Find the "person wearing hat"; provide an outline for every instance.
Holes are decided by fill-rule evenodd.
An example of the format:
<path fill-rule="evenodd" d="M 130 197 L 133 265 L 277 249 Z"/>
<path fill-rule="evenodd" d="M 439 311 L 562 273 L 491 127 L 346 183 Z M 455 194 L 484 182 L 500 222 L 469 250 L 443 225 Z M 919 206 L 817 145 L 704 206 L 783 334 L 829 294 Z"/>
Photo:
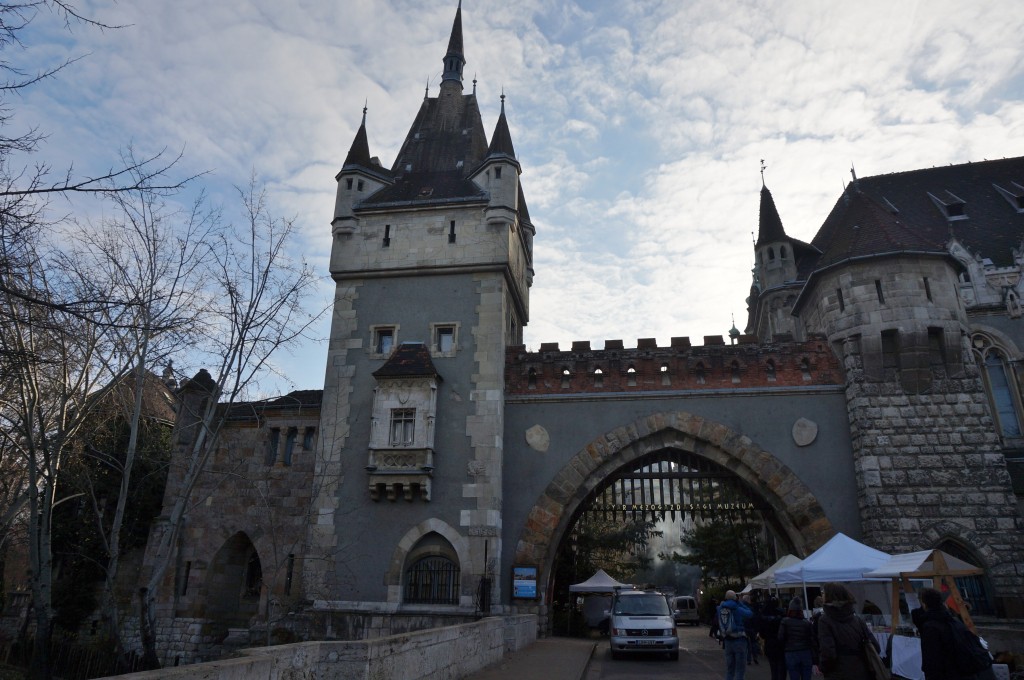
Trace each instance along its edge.
<path fill-rule="evenodd" d="M 810 680 L 817 662 L 814 647 L 814 626 L 805 618 L 802 600 L 798 597 L 794 597 L 790 602 L 784 619 L 780 622 L 778 634 L 778 638 L 784 649 L 786 667 L 788 671 L 790 680 Z"/>
<path fill-rule="evenodd" d="M 738 601 L 736 591 L 728 590 L 725 594 L 725 598 L 717 609 L 717 618 L 721 627 L 720 633 L 723 637 L 726 661 L 726 673 L 725 680 L 744 680 L 748 648 L 748 641 L 746 636 L 744 622 L 751 618 L 753 614 L 752 610 L 745 604 Z M 731 624 L 728 628 L 721 622 L 727 619 Z"/>

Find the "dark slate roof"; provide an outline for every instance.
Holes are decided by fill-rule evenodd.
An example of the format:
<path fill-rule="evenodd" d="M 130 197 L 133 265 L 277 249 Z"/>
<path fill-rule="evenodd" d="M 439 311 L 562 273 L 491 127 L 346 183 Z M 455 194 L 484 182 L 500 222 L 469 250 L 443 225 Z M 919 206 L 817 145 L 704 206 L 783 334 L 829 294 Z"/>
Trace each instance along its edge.
<path fill-rule="evenodd" d="M 1020 247 L 1024 233 L 1024 216 L 993 185 L 1014 193 L 1013 183 L 1024 187 L 1024 157 L 932 168 L 863 178 L 850 183 L 812 242 L 826 253 L 818 264 L 819 268 L 845 256 L 884 254 L 899 249 L 944 249 L 952 235 L 973 253 L 991 259 L 996 266 L 1007 266 L 1013 263 L 1013 249 Z M 953 200 L 950 195 L 963 200 L 966 219 L 949 221 L 941 205 L 936 204 L 929 194 L 943 200 Z M 867 225 L 870 234 L 850 233 L 856 224 L 862 231 Z"/>
<path fill-rule="evenodd" d="M 768 243 L 786 240 L 786 235 L 780 217 L 769 189 L 763 184 L 760 194 L 759 223 L 758 238 L 755 247 Z"/>
<path fill-rule="evenodd" d="M 268 411 L 288 409 L 304 410 L 308 409 L 316 410 L 321 407 L 323 394 L 323 390 L 297 390 L 284 395 L 267 399 L 255 401 L 237 402 L 231 405 L 228 415 L 231 420 L 243 420 L 256 417 Z"/>
<path fill-rule="evenodd" d="M 822 252 L 814 264 L 814 269 L 821 269 L 852 258 L 904 252 L 947 254 L 943 230 L 912 225 L 903 220 L 901 215 L 895 215 L 866 193 L 853 190 L 845 193 L 839 200 L 815 238 L 814 243 Z"/>
<path fill-rule="evenodd" d="M 460 95 L 458 120 L 444 122 L 439 98 L 425 99 L 393 165 L 394 184 L 380 190 L 360 203 L 364 207 L 410 201 L 437 202 L 452 199 L 486 199 L 485 193 L 468 178 L 470 173 L 486 156 L 488 145 L 475 95 Z"/>
<path fill-rule="evenodd" d="M 516 158 L 515 152 L 507 122 L 504 109 L 504 95 L 502 98 L 501 110 L 488 150 L 487 156 L 506 155 L 514 159 Z"/>
<path fill-rule="evenodd" d="M 461 10 L 461 0 L 460 1 L 455 17 L 446 54 L 446 56 L 456 55 L 459 56 L 464 56 L 463 41 L 463 36 Z"/>
<path fill-rule="evenodd" d="M 364 117 L 364 122 L 360 125 L 344 163 L 344 166 L 353 165 L 357 165 L 365 167 L 371 167 L 372 163 L 368 143 Z"/>
<path fill-rule="evenodd" d="M 381 368 L 371 374 L 376 378 L 389 377 L 415 377 L 434 376 L 440 378 L 432 362 L 428 348 L 422 343 L 402 343 L 392 354 Z"/>
<path fill-rule="evenodd" d="M 529 213 L 525 198 L 525 195 L 522 188 L 522 183 L 520 182 L 518 189 L 518 201 L 519 219 L 521 224 L 529 224 L 533 226 Z"/>

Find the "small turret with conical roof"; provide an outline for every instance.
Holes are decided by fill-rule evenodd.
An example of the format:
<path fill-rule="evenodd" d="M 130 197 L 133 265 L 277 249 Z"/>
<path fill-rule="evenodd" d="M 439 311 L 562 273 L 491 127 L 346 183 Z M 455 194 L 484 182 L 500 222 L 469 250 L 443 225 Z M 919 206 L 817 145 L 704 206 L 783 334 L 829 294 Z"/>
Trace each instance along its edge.
<path fill-rule="evenodd" d="M 485 157 L 472 179 L 489 194 L 489 202 L 485 212 L 487 225 L 496 226 L 507 224 L 515 228 L 519 214 L 519 199 L 520 195 L 519 178 L 521 167 L 516 157 L 505 113 L 505 95 L 502 93 L 500 114 Z"/>
<path fill-rule="evenodd" d="M 336 178 L 338 184 L 334 217 L 332 221 L 332 233 L 336 235 L 340 233 L 352 233 L 358 224 L 353 209 L 355 205 L 381 188 L 393 182 L 391 173 L 380 166 L 379 161 L 370 155 L 366 126 L 367 108 L 364 104 L 362 119 L 343 165 Z"/>

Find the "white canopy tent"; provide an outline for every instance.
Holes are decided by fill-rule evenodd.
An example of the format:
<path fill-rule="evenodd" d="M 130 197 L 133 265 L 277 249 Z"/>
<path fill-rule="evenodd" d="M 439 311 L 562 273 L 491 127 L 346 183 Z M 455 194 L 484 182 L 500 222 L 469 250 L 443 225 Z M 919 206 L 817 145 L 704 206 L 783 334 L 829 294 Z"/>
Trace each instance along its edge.
<path fill-rule="evenodd" d="M 570 593 L 577 593 L 586 595 L 583 601 L 582 613 L 586 624 L 590 627 L 598 627 L 605 618 L 605 611 L 609 609 L 611 604 L 611 594 L 620 589 L 631 589 L 631 584 L 622 583 L 609 576 L 605 571 L 599 569 L 596 573 L 584 582 L 570 585 Z"/>
<path fill-rule="evenodd" d="M 596 573 L 587 580 L 583 582 L 571 585 L 569 588 L 570 592 L 583 593 L 612 593 L 617 589 L 628 588 L 632 587 L 631 584 L 620 583 L 610 576 L 603 570 L 599 569 Z"/>
<path fill-rule="evenodd" d="M 839 532 L 815 552 L 797 564 L 778 569 L 774 575 L 776 585 L 820 584 L 832 581 L 841 582 L 865 581 L 864 573 L 882 566 L 890 559 L 890 555 L 865 545 Z"/>
<path fill-rule="evenodd" d="M 779 569 L 794 566 L 803 561 L 791 554 L 787 554 L 780 558 L 772 565 L 767 569 L 750 580 L 744 592 L 754 589 L 768 589 L 776 587 L 775 574 Z"/>
<path fill-rule="evenodd" d="M 865 545 L 839 532 L 815 552 L 797 564 L 778 569 L 774 575 L 776 586 L 799 586 L 803 589 L 805 608 L 810 608 L 806 590 L 808 585 L 819 585 L 829 582 L 844 582 L 859 600 L 870 600 L 882 610 L 892 611 L 891 593 L 887 583 L 888 579 L 866 579 L 864 573 L 879 567 L 890 559 L 890 555 Z"/>

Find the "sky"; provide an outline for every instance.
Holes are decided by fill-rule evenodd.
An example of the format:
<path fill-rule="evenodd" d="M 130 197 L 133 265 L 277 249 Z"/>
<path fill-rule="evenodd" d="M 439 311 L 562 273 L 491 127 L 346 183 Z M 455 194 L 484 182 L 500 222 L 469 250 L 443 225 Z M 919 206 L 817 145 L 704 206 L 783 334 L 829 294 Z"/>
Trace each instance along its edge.
<path fill-rule="evenodd" d="M 691 336 L 694 343 L 745 326 L 762 167 L 788 235 L 810 242 L 855 169 L 858 177 L 1024 154 L 1024 15 L 1017 0 L 863 0 L 847 3 L 818 0 L 464 0 L 463 13 L 467 81 L 477 78 L 477 95 L 488 134 L 497 120 L 502 92 L 531 218 L 537 230 L 530 320 L 524 334 L 527 347 L 589 339 L 595 349 L 615 338 L 634 348 L 637 338 Z M 48 136 L 34 160 L 81 175 L 112 167 L 127 144 L 140 153 L 183 151 L 180 174 L 206 173 L 200 181 L 214 203 L 227 205 L 253 172 L 266 185 L 274 214 L 296 219 L 300 236 L 294 247 L 324 279 L 310 310 L 327 308 L 333 288 L 327 270 L 336 175 L 348 151 L 366 104 L 370 151 L 390 167 L 427 88 L 436 97 L 457 0 L 76 0 L 78 11 L 116 29 L 82 27 L 44 9 L 21 36 L 25 49 L 5 49 L 4 59 L 30 73 L 75 56 L 80 60 L 13 99 L 14 125 L 35 125 Z M 275 358 L 278 375 L 260 385 L 266 394 L 323 387 L 328 317 L 313 330 L 318 338 Z"/>

